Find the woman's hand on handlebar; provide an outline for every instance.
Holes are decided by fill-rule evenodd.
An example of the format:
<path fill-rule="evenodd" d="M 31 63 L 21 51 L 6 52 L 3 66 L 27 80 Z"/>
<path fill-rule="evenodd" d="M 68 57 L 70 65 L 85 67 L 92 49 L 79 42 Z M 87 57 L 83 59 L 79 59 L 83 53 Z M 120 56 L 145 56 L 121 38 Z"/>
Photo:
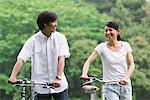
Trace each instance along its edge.
<path fill-rule="evenodd" d="M 126 85 L 127 83 L 127 81 L 122 79 L 122 80 L 119 81 L 119 84 L 122 85 Z"/>
<path fill-rule="evenodd" d="M 89 75 L 81 75 L 80 78 L 81 79 L 85 81 L 89 81 L 91 79 L 87 76 Z"/>

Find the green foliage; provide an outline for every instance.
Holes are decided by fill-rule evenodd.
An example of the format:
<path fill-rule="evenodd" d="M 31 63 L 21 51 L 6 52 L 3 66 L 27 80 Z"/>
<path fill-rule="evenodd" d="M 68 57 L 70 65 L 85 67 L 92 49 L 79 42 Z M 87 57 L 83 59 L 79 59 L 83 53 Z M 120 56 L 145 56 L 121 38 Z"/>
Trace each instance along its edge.
<path fill-rule="evenodd" d="M 5 35 L 2 39 L 1 37 L 0 44 L 1 44 L 0 47 L 0 57 L 1 55 L 0 59 L 1 58 L 0 60 L 1 68 L 0 72 L 2 73 L 6 73 L 4 74 L 9 75 L 11 70 L 11 68 L 16 59 L 15 59 L 18 52 L 18 51 L 15 50 L 19 49 L 18 50 L 22 47 L 21 46 L 27 37 L 26 35 L 10 34 Z"/>
<path fill-rule="evenodd" d="M 122 0 L 122 4 L 124 5 L 124 9 L 125 8 L 129 11 L 132 18 L 132 21 L 139 22 L 141 22 L 141 19 L 145 16 L 145 12 L 143 8 L 142 10 L 143 6 L 147 3 L 146 2 L 145 0 L 131 0 L 127 2 L 128 1 Z"/>
<path fill-rule="evenodd" d="M 115 7 L 111 9 L 111 15 L 113 16 L 113 20 L 119 23 L 121 23 L 120 27 L 121 26 L 125 26 L 124 25 L 128 26 L 132 23 L 130 13 L 126 8 L 125 9 L 121 2 L 117 2 L 116 6 L 117 5 L 116 9 Z M 125 17 L 122 17 L 123 16 Z"/>
<path fill-rule="evenodd" d="M 133 87 L 134 95 L 136 95 L 137 100 L 138 98 L 141 99 L 141 98 L 145 100 L 149 100 L 146 98 L 149 97 L 150 86 L 149 82 L 150 84 L 150 79 L 149 81 L 150 77 L 149 71 L 150 71 L 149 69 L 145 70 L 146 69 L 137 70 L 137 68 L 133 75 L 133 79 L 132 77 L 133 82 L 131 83 L 133 83 Z"/>
<path fill-rule="evenodd" d="M 147 3 L 146 0 L 82 0 L 85 1 L 90 2 L 94 4 L 95 4 L 95 5 L 97 9 L 100 13 L 106 13 L 108 15 L 112 16 L 112 20 L 113 20 L 117 22 L 121 23 L 121 26 L 127 26 L 132 25 L 130 24 L 134 22 L 137 23 L 142 23 L 143 19 L 144 21 L 148 21 L 149 19 L 149 6 L 148 6 L 150 3 Z"/>
<path fill-rule="evenodd" d="M 110 13 L 112 7 L 113 8 L 115 5 L 117 0 L 82 0 L 84 1 L 92 3 L 96 5 L 97 10 L 101 13 Z"/>
<path fill-rule="evenodd" d="M 1 16 L 0 22 L 1 22 L 0 26 L 0 30 L 1 34 L 6 35 L 9 33 L 19 33 L 23 34 L 27 33 L 31 33 L 34 28 L 35 30 L 34 24 L 35 26 L 35 21 L 32 19 L 35 19 L 35 14 L 37 13 L 33 13 L 33 11 L 32 6 L 34 5 L 34 1 L 30 2 L 28 2 L 28 0 L 21 1 L 19 0 L 11 1 L 13 0 L 1 0 L 0 3 L 0 8 L 1 6 L 0 11 L 1 11 L 0 18 Z"/>
<path fill-rule="evenodd" d="M 148 4 L 144 4 L 146 5 L 142 7 L 144 9 L 145 13 L 145 15 L 142 19 L 142 20 L 144 24 L 145 25 L 150 26 L 150 3 L 146 3 Z"/>
<path fill-rule="evenodd" d="M 6 93 L 7 94 L 8 94 L 13 91 L 14 87 L 13 89 L 12 85 L 8 84 L 8 80 L 7 82 L 8 78 L 5 74 L 0 74 L 0 81 L 1 85 L 0 86 L 0 90 L 7 90 Z"/>
<path fill-rule="evenodd" d="M 130 39 L 130 43 L 131 43 L 134 49 L 133 54 L 134 52 L 135 57 L 134 55 L 135 62 L 139 67 L 140 70 L 141 68 L 144 69 L 150 69 L 150 64 L 149 66 L 150 62 L 150 59 L 146 59 L 149 57 L 150 57 L 150 47 L 149 43 L 146 39 L 146 37 L 142 36 L 138 36 L 134 38 L 132 38 Z"/>

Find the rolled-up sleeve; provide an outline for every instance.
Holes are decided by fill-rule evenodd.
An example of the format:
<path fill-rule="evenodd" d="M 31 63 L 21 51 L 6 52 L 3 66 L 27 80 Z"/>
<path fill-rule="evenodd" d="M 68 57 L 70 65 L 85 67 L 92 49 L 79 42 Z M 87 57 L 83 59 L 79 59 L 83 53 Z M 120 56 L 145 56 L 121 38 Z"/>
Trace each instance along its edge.
<path fill-rule="evenodd" d="M 101 54 L 103 50 L 102 47 L 102 43 L 101 43 L 94 49 L 98 52 L 99 56 Z"/>
<path fill-rule="evenodd" d="M 65 58 L 71 57 L 70 56 L 69 48 L 66 37 L 64 35 L 61 41 L 59 49 L 59 53 L 58 56 L 65 56 Z"/>
<path fill-rule="evenodd" d="M 127 42 L 125 42 L 125 46 L 127 54 L 128 52 L 132 52 L 132 49 L 129 43 Z"/>

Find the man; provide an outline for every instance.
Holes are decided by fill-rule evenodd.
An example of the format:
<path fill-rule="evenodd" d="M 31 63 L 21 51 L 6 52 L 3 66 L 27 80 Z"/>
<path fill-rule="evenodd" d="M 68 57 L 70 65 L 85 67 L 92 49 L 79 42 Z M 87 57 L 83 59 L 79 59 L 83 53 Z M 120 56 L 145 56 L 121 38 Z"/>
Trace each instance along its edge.
<path fill-rule="evenodd" d="M 36 83 L 52 83 L 54 87 L 57 87 L 54 89 L 48 89 L 37 86 L 34 89 L 34 91 L 38 93 L 37 98 L 39 100 L 51 100 L 52 96 L 55 100 L 68 100 L 68 83 L 65 76 L 63 72 L 65 64 L 65 58 L 67 58 L 70 56 L 68 44 L 65 36 L 62 34 L 56 31 L 57 23 L 57 15 L 53 12 L 45 11 L 41 13 L 40 13 L 37 19 L 37 24 L 38 26 L 40 31 L 38 32 L 27 40 L 20 52 L 17 58 L 17 60 L 12 71 L 11 75 L 9 79 L 10 82 L 15 83 L 16 81 L 17 74 L 19 73 L 21 68 L 26 61 L 30 58 L 31 58 L 32 66 L 32 71 L 31 75 L 32 81 L 34 81 Z"/>

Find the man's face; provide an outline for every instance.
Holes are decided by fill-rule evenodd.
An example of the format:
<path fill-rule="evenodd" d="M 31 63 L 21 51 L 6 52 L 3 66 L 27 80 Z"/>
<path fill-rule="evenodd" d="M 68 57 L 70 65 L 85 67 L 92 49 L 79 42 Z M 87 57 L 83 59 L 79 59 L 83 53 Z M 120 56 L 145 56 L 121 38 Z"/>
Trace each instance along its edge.
<path fill-rule="evenodd" d="M 57 20 L 56 20 L 52 22 L 49 22 L 46 26 L 47 30 L 51 33 L 55 31 L 56 31 L 57 25 Z"/>

